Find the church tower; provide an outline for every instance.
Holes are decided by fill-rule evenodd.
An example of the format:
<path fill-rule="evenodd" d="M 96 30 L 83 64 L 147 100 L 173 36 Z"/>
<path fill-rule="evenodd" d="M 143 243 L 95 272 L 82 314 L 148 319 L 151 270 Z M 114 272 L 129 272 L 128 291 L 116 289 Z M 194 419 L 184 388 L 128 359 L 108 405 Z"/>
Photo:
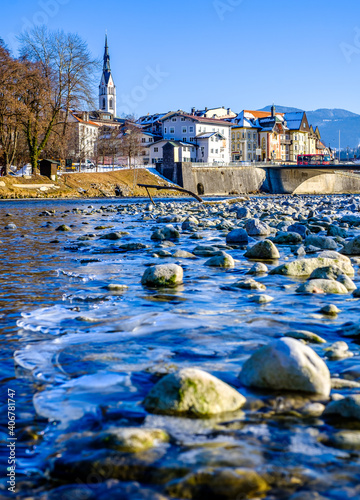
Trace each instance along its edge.
<path fill-rule="evenodd" d="M 116 114 L 116 88 L 112 76 L 110 66 L 110 60 L 108 44 L 106 34 L 105 41 L 105 49 L 104 56 L 103 71 L 99 88 L 99 110 L 111 113 L 115 118 Z"/>

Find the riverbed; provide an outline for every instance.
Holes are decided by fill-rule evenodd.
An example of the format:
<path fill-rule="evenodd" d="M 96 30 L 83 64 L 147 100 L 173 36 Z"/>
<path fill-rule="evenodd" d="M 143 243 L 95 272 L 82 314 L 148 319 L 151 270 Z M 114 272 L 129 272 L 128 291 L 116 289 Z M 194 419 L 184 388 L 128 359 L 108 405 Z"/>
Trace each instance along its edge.
<path fill-rule="evenodd" d="M 360 498 L 360 445 L 355 442 L 360 430 L 359 419 L 328 420 L 321 413 L 331 399 L 360 393 L 355 384 L 332 390 L 330 399 L 300 392 L 274 391 L 243 386 L 239 377 L 244 362 L 260 347 L 291 332 L 309 331 L 325 341 L 307 344 L 325 361 L 332 378 L 360 382 L 359 336 L 344 337 L 342 332 L 359 322 L 359 299 L 355 294 L 297 293 L 306 278 L 269 273 L 273 268 L 296 259 L 317 257 L 323 249 L 307 249 L 305 243 L 277 244 L 281 258 L 270 260 L 245 258 L 246 245 L 226 244 L 226 237 L 233 228 L 244 227 L 246 217 L 237 218 L 237 208 L 249 207 L 248 217 L 259 218 L 271 227 L 271 238 L 295 221 L 308 226 L 314 235 L 327 237 L 330 224 L 345 229 L 346 235 L 331 238 L 339 251 L 345 243 L 360 234 L 359 225 L 346 222 L 344 217 L 359 216 L 360 196 L 254 197 L 235 206 L 224 202 L 204 206 L 189 200 L 163 200 L 154 206 L 146 200 L 45 200 L 0 202 L 0 280 L 1 386 L 3 404 L 1 414 L 1 495 L 11 498 L 62 499 L 110 499 L 239 498 L 344 500 Z M 161 378 L 183 368 L 196 368 L 208 372 L 240 392 L 246 399 L 246 405 L 237 411 L 204 418 L 147 412 L 142 401 Z M 161 429 L 168 437 L 143 450 L 119 450 L 101 436 L 114 428 Z M 146 287 L 140 282 L 147 267 L 175 263 L 183 268 L 183 283 L 175 287 Z M 14 394 L 16 451 L 16 494 L 9 490 L 6 474 L 9 436 L 7 399 L 9 390 Z M 265 486 L 230 496 L 237 472 L 257 474 Z M 213 267 L 205 264 L 217 252 L 224 252 L 234 258 L 234 267 Z M 350 356 L 330 360 L 326 350 L 338 341 L 346 341 Z M 151 239 L 152 233 L 170 223 L 180 236 L 171 240 Z M 354 432 L 354 442 L 341 447 L 334 437 L 340 431 Z M 234 284 L 252 277 L 263 289 L 239 289 Z M 359 286 L 359 258 L 352 256 L 354 286 Z M 255 275 L 248 274 L 256 262 L 264 262 L 269 271 Z M 332 304 L 341 312 L 327 316 L 320 310 Z M 207 488 L 199 487 L 201 474 L 211 474 Z M 172 257 L 178 249 L 191 253 L 193 257 Z M 197 221 L 184 229 L 182 224 L 190 215 Z M 264 240 L 266 236 L 252 236 L 248 245 Z M 215 253 L 197 250 L 198 246 L 212 246 Z M 270 298 L 263 302 L 256 300 L 262 293 Z"/>

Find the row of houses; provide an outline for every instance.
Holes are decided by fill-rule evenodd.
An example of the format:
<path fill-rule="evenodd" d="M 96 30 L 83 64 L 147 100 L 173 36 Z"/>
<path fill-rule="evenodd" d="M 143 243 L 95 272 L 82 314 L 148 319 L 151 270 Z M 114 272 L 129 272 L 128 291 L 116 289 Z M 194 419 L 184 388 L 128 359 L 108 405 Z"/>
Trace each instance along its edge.
<path fill-rule="evenodd" d="M 232 112 L 230 108 L 214 108 L 197 111 L 193 108 L 190 114 L 183 111 L 171 112 L 166 114 L 148 115 L 140 118 L 137 122 L 149 136 L 143 138 L 144 146 L 143 155 L 144 163 L 160 163 L 164 160 L 162 149 L 169 142 L 173 144 L 177 161 L 185 161 L 211 163 L 247 162 L 264 161 L 287 162 L 297 162 L 297 155 L 308 154 L 319 154 L 330 153 L 322 141 L 319 129 L 310 125 L 305 112 L 277 113 L 274 105 L 269 112 L 262 111 L 244 110 L 237 114 Z"/>

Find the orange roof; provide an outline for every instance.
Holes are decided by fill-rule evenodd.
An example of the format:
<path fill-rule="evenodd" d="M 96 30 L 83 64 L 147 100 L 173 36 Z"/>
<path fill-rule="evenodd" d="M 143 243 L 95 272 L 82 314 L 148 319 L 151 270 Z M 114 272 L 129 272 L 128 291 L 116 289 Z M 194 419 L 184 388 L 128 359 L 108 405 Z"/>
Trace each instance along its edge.
<path fill-rule="evenodd" d="M 100 127 L 100 125 L 94 122 L 89 120 L 90 121 L 85 121 L 80 118 L 74 114 L 72 114 L 73 117 L 81 123 L 93 125 L 99 127 Z"/>
<path fill-rule="evenodd" d="M 256 118 L 263 118 L 271 116 L 271 112 L 259 111 L 248 110 L 244 110 L 244 113 L 250 113 Z M 275 114 L 283 116 L 285 114 L 283 113 L 279 113 L 275 111 Z"/>

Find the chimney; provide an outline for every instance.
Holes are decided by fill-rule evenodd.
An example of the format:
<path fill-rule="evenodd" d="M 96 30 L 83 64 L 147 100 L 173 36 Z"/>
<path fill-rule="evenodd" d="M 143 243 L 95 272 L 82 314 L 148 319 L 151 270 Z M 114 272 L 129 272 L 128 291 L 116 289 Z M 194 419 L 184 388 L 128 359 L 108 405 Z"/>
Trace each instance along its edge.
<path fill-rule="evenodd" d="M 208 107 L 205 107 L 205 112 L 209 111 L 208 110 Z"/>
<path fill-rule="evenodd" d="M 195 108 L 194 106 L 191 110 L 191 114 L 194 115 L 195 115 Z"/>
<path fill-rule="evenodd" d="M 231 112 L 231 108 L 227 108 L 227 115 L 229 116 Z"/>

